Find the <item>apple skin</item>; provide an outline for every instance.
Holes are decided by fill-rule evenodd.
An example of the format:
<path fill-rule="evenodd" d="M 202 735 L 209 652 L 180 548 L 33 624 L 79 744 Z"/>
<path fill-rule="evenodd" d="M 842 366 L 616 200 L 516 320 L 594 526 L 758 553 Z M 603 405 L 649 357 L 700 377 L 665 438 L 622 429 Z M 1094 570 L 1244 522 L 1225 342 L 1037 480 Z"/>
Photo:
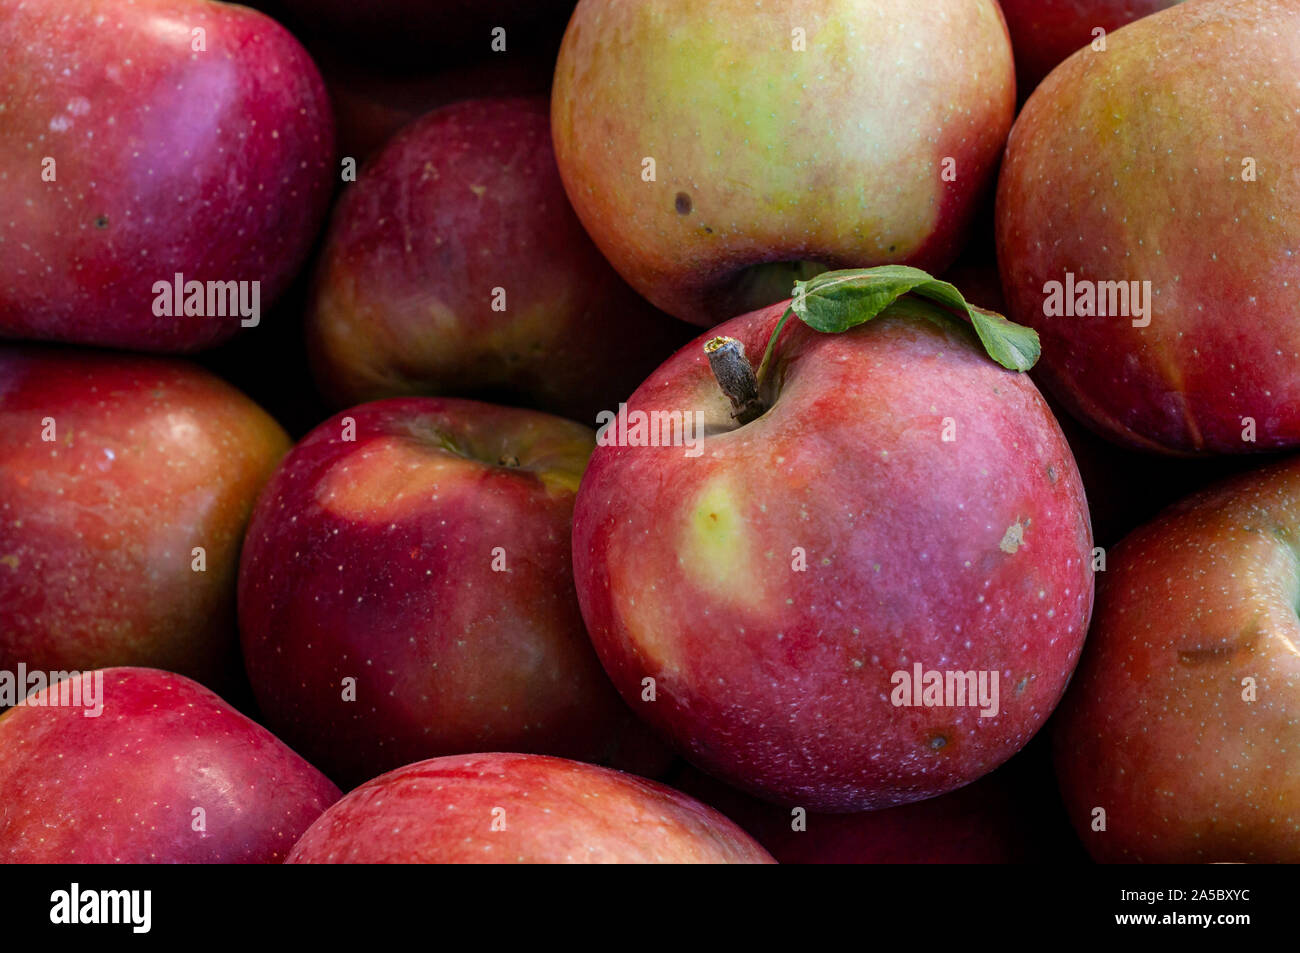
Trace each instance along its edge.
<path fill-rule="evenodd" d="M 378 398 L 417 394 L 450 394 L 532 406 L 592 424 L 600 410 L 617 406 L 663 359 L 692 336 L 684 325 L 657 312 L 637 296 L 602 258 L 568 205 L 551 150 L 547 103 L 544 97 L 471 100 L 444 107 L 405 128 L 363 171 L 339 201 L 325 243 L 307 323 L 308 340 L 321 388 L 338 408 Z M 505 311 L 494 310 L 494 287 L 506 290 Z"/>
<path fill-rule="evenodd" d="M 1131 863 L 1300 862 L 1300 764 L 1290 754 L 1300 746 L 1300 681 L 1297 537 L 1300 532 L 1300 459 L 1293 459 L 1210 487 L 1171 507 L 1113 549 L 1099 584 L 1097 608 L 1086 651 L 1054 724 L 1055 757 L 1061 790 L 1079 837 L 1097 861 Z M 1094 833 L 1092 811 L 1099 806 L 1106 811 L 1106 831 Z M 1243 700 L 1246 678 L 1256 681 L 1257 700 Z"/>
<path fill-rule="evenodd" d="M 938 274 L 957 256 L 982 193 L 989 187 L 1015 111 L 1012 50 L 1000 12 L 993 0 L 796 0 L 782 5 L 780 18 L 749 0 L 661 0 L 581 0 L 568 26 L 554 78 L 552 117 L 556 155 L 567 192 L 583 224 L 614 267 L 647 299 L 670 314 L 704 326 L 790 295 L 790 280 L 750 266 L 805 261 L 837 268 L 906 262 Z M 806 29 L 806 52 L 792 51 L 794 27 Z M 944 158 L 955 159 L 956 181 L 942 181 Z M 643 181 L 643 158 L 654 158 L 656 181 Z"/>
<path fill-rule="evenodd" d="M 1071 55 L 1094 42 L 1093 30 L 1100 27 L 1109 33 L 1129 23 L 1177 4 L 1183 0 L 999 0 L 1007 24 L 1015 55 L 1018 86 L 1023 97 L 1027 97 L 1050 71 Z"/>
<path fill-rule="evenodd" d="M 239 677 L 235 613 L 237 568 L 242 538 L 257 495 L 291 442 L 282 429 L 252 401 L 216 376 L 180 360 L 85 351 L 13 346 L 0 348 L 0 669 L 86 670 L 127 664 L 179 671 L 222 691 Z M 206 571 L 194 571 L 194 546 L 205 549 Z M 47 418 L 53 418 L 53 442 L 42 440 Z"/>
<path fill-rule="evenodd" d="M 771 857 L 737 826 L 712 809 L 668 787 L 615 771 L 555 757 L 507 753 L 441 757 L 402 767 L 357 788 L 316 821 L 293 848 L 287 863 L 773 863 Z"/>
<path fill-rule="evenodd" d="M 1029 100 L 1011 135 L 999 184 L 997 250 L 1011 318 L 1037 328 L 1044 342 L 1040 370 L 1063 404 L 1102 435 L 1135 448 L 1174 453 L 1235 453 L 1300 445 L 1300 376 L 1294 372 L 1300 335 L 1300 258 L 1290 254 L 1300 241 L 1300 191 L 1286 174 L 1300 148 L 1300 129 L 1290 120 L 1300 103 L 1293 77 L 1300 68 L 1300 7 L 1255 1 L 1183 3 L 1112 33 L 1105 56 L 1076 55 L 1054 71 Z M 1150 281 L 1154 303 L 1148 327 L 1133 327 L 1130 317 L 1046 317 L 1044 284 L 1064 280 L 1067 272 L 1088 281 Z M 1228 104 L 1204 75 L 1209 60 L 1242 93 Z M 1242 181 L 1242 160 L 1231 156 L 1256 158 L 1259 181 Z M 1257 421 L 1256 442 L 1243 441 L 1244 416 Z"/>
<path fill-rule="evenodd" d="M 156 317 L 154 283 L 183 274 L 186 281 L 260 281 L 260 306 L 267 309 L 300 267 L 322 222 L 333 185 L 333 130 L 325 88 L 307 53 L 290 34 L 268 17 L 243 6 L 197 0 L 32 0 L 0 10 L 0 46 L 8 52 L 0 71 L 0 102 L 6 118 L 0 131 L 0 221 L 5 223 L 0 261 L 0 335 L 164 352 L 192 352 L 229 338 L 241 329 L 241 316 Z M 192 29 L 206 30 L 206 52 L 192 52 Z M 42 159 L 55 159 L 56 181 L 42 181 Z"/>
<path fill-rule="evenodd" d="M 341 793 L 329 780 L 267 731 L 198 684 L 174 673 L 126 667 L 103 670 L 103 712 L 90 718 L 84 708 L 19 704 L 0 717 L 0 863 L 281 863 L 297 838 Z M 202 808 L 205 831 L 195 831 L 195 808 Z M 100 673 L 74 673 L 73 682 L 96 678 Z M 27 698 L 39 703 L 48 691 Z"/>
<path fill-rule="evenodd" d="M 573 498 L 595 436 L 590 429 L 550 415 L 453 399 L 399 398 L 356 407 L 323 423 L 292 450 L 259 499 L 244 545 L 239 588 L 240 631 L 248 675 L 268 726 L 346 787 L 421 758 L 479 750 L 525 750 L 596 760 L 618 757 L 621 744 L 640 730 L 606 678 L 586 636 L 574 591 L 569 546 Z M 355 419 L 356 441 L 342 440 L 344 419 Z M 355 678 L 355 701 L 344 700 L 344 678 Z M 492 570 L 497 546 L 504 550 L 506 572 Z M 518 466 L 497 466 L 504 456 L 517 457 Z"/>
<path fill-rule="evenodd" d="M 574 506 L 574 568 L 583 615 L 602 662 L 629 704 L 698 767 L 732 785 L 777 803 L 831 812 L 882 808 L 942 794 L 992 771 L 1034 735 L 1060 698 L 1083 641 L 1092 600 L 1089 517 L 1078 472 L 1058 426 L 1029 378 L 1002 370 L 979 350 L 967 328 L 885 316 L 840 335 L 821 335 L 796 320 L 786 325 L 767 377 L 780 390 L 766 415 L 736 430 L 698 341 L 666 362 L 630 399 L 627 411 L 699 411 L 705 414 L 702 456 L 688 458 L 681 447 L 597 447 Z M 974 708 L 894 708 L 890 674 L 919 662 L 927 669 L 999 671 L 1001 713 L 982 720 Z M 728 321 L 716 330 L 741 341 L 747 354 L 761 355 L 785 303 Z M 956 422 L 957 440 L 941 440 L 945 417 Z M 656 700 L 642 700 L 645 678 L 655 679 Z M 794 571 L 797 546 L 806 553 L 806 571 Z"/>

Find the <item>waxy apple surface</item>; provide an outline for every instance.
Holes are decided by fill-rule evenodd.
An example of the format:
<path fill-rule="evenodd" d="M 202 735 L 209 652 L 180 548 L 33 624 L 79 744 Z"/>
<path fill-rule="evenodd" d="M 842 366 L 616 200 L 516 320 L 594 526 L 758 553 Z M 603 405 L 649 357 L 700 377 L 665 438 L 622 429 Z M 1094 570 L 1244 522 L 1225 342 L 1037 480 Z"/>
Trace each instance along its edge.
<path fill-rule="evenodd" d="M 1227 481 L 1176 504 L 1114 548 L 1099 586 L 1097 608 L 1085 653 L 1054 725 L 1055 756 L 1062 795 L 1081 839 L 1097 861 L 1125 863 L 1300 862 L 1300 715 L 1300 618 L 1300 460 L 1293 460 Z"/>
<path fill-rule="evenodd" d="M 314 366 L 324 391 L 339 408 L 366 400 L 418 394 L 461 396 L 525 404 L 592 424 L 598 412 L 624 400 L 657 364 L 688 338 L 681 323 L 654 311 L 623 282 L 594 247 L 569 206 L 552 154 L 546 101 L 543 97 L 473 99 L 437 110 L 406 128 L 366 168 L 340 199 L 325 243 L 307 325 Z"/>
<path fill-rule="evenodd" d="M 1083 641 L 1092 600 L 1089 519 L 1078 472 L 1058 426 L 1028 377 L 1000 369 L 979 349 L 967 327 L 884 316 L 843 334 L 821 335 L 796 320 L 786 326 L 765 379 L 769 409 L 757 420 L 737 428 L 698 342 L 676 354 L 633 394 L 628 411 L 702 411 L 706 435 L 697 458 L 676 447 L 600 446 L 592 457 L 574 509 L 574 566 L 582 612 L 601 660 L 629 704 L 703 770 L 763 798 L 822 812 L 877 809 L 945 793 L 993 770 L 1036 733 L 1061 696 Z M 925 669 L 998 673 L 999 712 L 985 719 L 976 707 L 894 707 L 892 673 Z M 717 331 L 740 340 L 749 355 L 762 355 L 784 304 L 727 321 Z"/>
<path fill-rule="evenodd" d="M 998 192 L 998 253 L 1010 318 L 1038 329 L 1043 343 L 1042 374 L 1070 411 L 1112 440 L 1140 448 L 1174 452 L 1247 452 L 1300 445 L 1300 255 L 1300 183 L 1290 171 L 1300 147 L 1300 89 L 1293 79 L 1300 70 L 1300 6 L 1258 0 L 1209 0 L 1182 4 L 1111 33 L 1105 54 L 1075 56 L 1054 71 L 1027 103 L 1009 140 Z M 1073 313 L 1048 316 L 1051 282 L 1075 286 Z M 1089 295 L 1104 296 L 1106 316 L 1086 316 Z M 1146 302 L 1143 315 L 1131 306 L 1134 286 Z M 1128 309 L 1115 284 L 1126 283 Z"/>
<path fill-rule="evenodd" d="M 43 670 L 82 670 L 121 665 L 140 665 L 174 670 L 221 689 L 239 676 L 235 611 L 236 575 L 243 534 L 258 493 L 291 443 L 281 427 L 244 395 L 213 375 L 185 361 L 84 351 L 23 347 L 0 347 L 0 670 L 13 670 L 19 662 Z"/>
<path fill-rule="evenodd" d="M 167 352 L 193 351 L 229 338 L 254 317 L 219 315 L 215 294 L 201 316 L 156 314 L 154 284 L 161 281 L 250 282 L 259 283 L 259 309 L 269 308 L 303 262 L 322 220 L 332 187 L 333 135 L 329 105 L 322 81 L 305 50 L 275 21 L 244 6 L 196 0 L 29 0 L 0 7 L 0 184 L 0 335 Z"/>
<path fill-rule="evenodd" d="M 989 187 L 1015 111 L 1012 48 L 994 0 L 802 0 L 782 4 L 779 13 L 747 0 L 582 0 L 570 21 L 555 72 L 552 113 L 555 150 L 568 196 L 598 247 L 631 285 L 663 311 L 704 326 L 789 296 L 793 261 L 843 267 L 906 262 L 938 274 L 956 257 L 982 193 Z"/>
<path fill-rule="evenodd" d="M 595 760 L 616 756 L 619 743 L 639 728 L 606 679 L 586 635 L 575 596 L 569 549 L 572 502 L 595 437 L 588 427 L 540 413 L 452 399 L 400 398 L 356 407 L 320 425 L 289 454 L 258 502 L 247 534 L 240 572 L 240 628 L 248 674 L 268 725 L 341 783 L 354 784 L 420 758 L 478 750 L 538 751 Z"/>
<path fill-rule="evenodd" d="M 173 673 L 137 668 L 113 668 L 72 675 L 73 685 L 52 687 L 0 716 L 0 861 L 7 863 L 270 863 L 283 861 L 296 839 L 341 793 L 323 775 L 260 726 L 199 685 Z M 50 705 L 55 696 L 87 698 L 85 682 L 102 677 L 102 712 L 90 718 L 86 707 Z"/>
<path fill-rule="evenodd" d="M 771 857 L 741 829 L 714 810 L 668 787 L 623 773 L 558 758 L 515 754 L 477 754 L 428 760 L 392 771 L 354 790 L 309 828 L 291 852 L 289 863 L 772 863 Z"/>

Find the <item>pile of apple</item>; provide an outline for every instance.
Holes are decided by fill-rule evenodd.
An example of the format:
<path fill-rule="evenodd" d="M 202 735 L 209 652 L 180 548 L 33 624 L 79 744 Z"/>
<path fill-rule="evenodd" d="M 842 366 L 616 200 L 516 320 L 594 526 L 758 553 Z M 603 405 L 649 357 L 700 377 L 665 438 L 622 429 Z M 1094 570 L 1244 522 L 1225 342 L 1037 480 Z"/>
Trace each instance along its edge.
<path fill-rule="evenodd" d="M 1264 459 L 1300 443 L 1300 5 L 1280 0 L 579 0 L 267 0 L 264 12 L 212 0 L 0 0 L 0 709 L 0 862 L 870 862 L 1066 860 L 1193 862 L 1300 861 L 1300 459 Z M 944 694 L 944 673 L 978 673 L 982 704 Z"/>

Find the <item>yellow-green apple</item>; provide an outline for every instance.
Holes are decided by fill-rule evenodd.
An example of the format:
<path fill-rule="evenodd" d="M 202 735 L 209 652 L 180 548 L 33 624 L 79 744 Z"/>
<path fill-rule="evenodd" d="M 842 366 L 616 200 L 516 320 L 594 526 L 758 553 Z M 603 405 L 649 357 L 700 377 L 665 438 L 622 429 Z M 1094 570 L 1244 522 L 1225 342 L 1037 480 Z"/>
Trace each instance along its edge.
<path fill-rule="evenodd" d="M 239 672 L 235 611 L 237 565 L 243 533 L 258 492 L 290 445 L 287 434 L 257 405 L 222 380 L 184 361 L 73 350 L 0 347 L 0 672 L 21 664 L 47 670 L 80 670 L 126 665 L 166 668 L 224 689 Z"/>
<path fill-rule="evenodd" d="M 427 760 L 394 770 L 355 789 L 311 825 L 291 851 L 288 863 L 772 863 L 771 857 L 741 829 L 714 810 L 668 787 L 620 772 L 559 758 L 522 754 L 472 754 Z"/>
<path fill-rule="evenodd" d="M 615 407 L 664 358 L 688 338 L 679 322 L 656 312 L 625 285 L 592 244 L 568 204 L 552 155 L 545 97 L 470 100 L 439 109 L 401 131 L 348 188 L 335 211 L 322 254 L 308 326 L 309 343 L 323 391 L 340 407 L 366 400 L 413 394 L 457 395 L 525 404 L 592 423 L 600 410 Z"/>
<path fill-rule="evenodd" d="M 1011 48 L 998 6 L 993 0 L 794 0 L 773 10 L 748 0 L 661 0 L 581 0 L 568 26 L 553 82 L 552 117 L 556 156 L 568 195 L 589 233 L 617 270 L 650 301 L 671 314 L 704 326 L 789 296 L 792 278 L 820 268 L 906 263 L 939 272 L 956 257 L 981 194 L 989 186 L 1013 116 L 1015 96 Z"/>
<path fill-rule="evenodd" d="M 1300 181 L 1289 172 L 1300 145 L 1300 89 L 1292 78 L 1300 68 L 1300 6 L 1253 0 L 1208 0 L 1176 6 L 1123 27 L 1110 36 L 1105 54 L 1073 56 L 1044 81 L 1023 110 L 1009 141 L 998 194 L 998 253 L 1010 318 L 1037 328 L 1043 339 L 1042 373 L 1070 410 L 1106 437 L 1140 448 L 1176 452 L 1242 452 L 1300 445 L 1300 349 L 1300 255 Z M 1221 83 L 1206 83 L 1206 67 L 1239 91 L 1225 100 Z"/>
<path fill-rule="evenodd" d="M 521 750 L 600 760 L 619 757 L 619 748 L 639 727 L 606 679 L 585 632 L 575 596 L 569 548 L 573 499 L 595 437 L 588 427 L 540 413 L 452 399 L 399 398 L 356 407 L 321 424 L 291 451 L 258 500 L 244 546 L 239 585 L 240 630 L 248 674 L 268 725 L 335 779 L 349 786 L 421 758 L 480 750 Z"/>
<path fill-rule="evenodd" d="M 1027 97 L 1052 69 L 1078 50 L 1098 44 L 1093 53 L 1105 54 L 1101 42 L 1108 39 L 1108 33 L 1140 18 L 1170 7 L 1183 0 L 1000 0 L 1015 54 L 1018 87 L 1022 97 Z"/>
<path fill-rule="evenodd" d="M 1300 762 L 1292 755 L 1300 746 L 1300 620 L 1300 460 L 1291 460 L 1214 485 L 1171 507 L 1114 548 L 1099 584 L 1097 609 L 1083 658 L 1053 726 L 1058 780 L 1073 824 L 1093 858 L 1109 863 L 1300 862 Z"/>
<path fill-rule="evenodd" d="M 328 779 L 263 728 L 198 684 L 175 674 L 141 667 L 80 672 L 28 697 L 0 717 L 0 861 L 8 863 L 262 863 L 282 862 L 297 838 L 341 793 Z"/>
<path fill-rule="evenodd" d="M 601 660 L 628 703 L 704 771 L 763 798 L 818 811 L 872 810 L 943 794 L 994 770 L 1034 734 L 1059 700 L 1082 644 L 1092 601 L 1091 538 L 1084 494 L 1068 446 L 1041 396 L 1026 376 L 1001 369 L 980 350 L 967 326 L 889 314 L 840 334 L 822 334 L 795 320 L 784 327 L 762 379 L 758 419 L 738 425 L 698 342 L 664 363 L 629 400 L 625 416 L 662 433 L 668 414 L 689 415 L 704 436 L 695 450 L 640 439 L 602 440 L 584 476 L 574 514 L 574 567 L 583 614 Z M 785 304 L 726 321 L 717 331 L 752 355 L 763 354 Z M 1001 700 L 990 706 L 975 705 L 975 686 L 963 672 Z M 933 672 L 946 687 L 933 704 Z"/>
<path fill-rule="evenodd" d="M 290 34 L 267 16 L 242 6 L 198 0 L 29 0 L 0 7 L 0 113 L 0 223 L 0 336 L 65 341 L 153 351 L 194 351 L 255 325 L 301 264 L 321 223 L 332 187 L 333 133 L 326 90 L 307 53 Z"/>

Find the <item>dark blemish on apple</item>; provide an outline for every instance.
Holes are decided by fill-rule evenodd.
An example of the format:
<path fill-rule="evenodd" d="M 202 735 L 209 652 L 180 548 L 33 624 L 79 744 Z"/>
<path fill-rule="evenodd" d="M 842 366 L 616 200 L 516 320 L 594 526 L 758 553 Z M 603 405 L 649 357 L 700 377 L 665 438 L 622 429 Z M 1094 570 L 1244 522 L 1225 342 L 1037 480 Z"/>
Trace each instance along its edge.
<path fill-rule="evenodd" d="M 1251 650 L 1259 637 L 1258 626 L 1253 626 L 1234 640 L 1225 639 L 1216 644 L 1205 644 L 1179 650 L 1178 659 L 1181 664 L 1192 666 L 1227 661 L 1240 652 Z"/>
<path fill-rule="evenodd" d="M 1025 676 L 1017 683 L 1015 691 L 1018 695 L 1023 693 L 1029 681 L 1029 677 Z"/>
<path fill-rule="evenodd" d="M 941 749 L 947 745 L 948 741 L 947 737 L 941 734 L 936 734 L 929 739 L 928 746 L 933 750 L 937 750 Z"/>
<path fill-rule="evenodd" d="M 680 192 L 676 194 L 675 203 L 675 207 L 677 214 L 686 215 L 690 213 L 692 209 L 692 202 L 690 196 L 684 192 Z"/>
<path fill-rule="evenodd" d="M 1058 481 L 1058 477 L 1055 467 L 1049 464 L 1046 468 L 1046 474 L 1050 483 L 1054 484 Z"/>
<path fill-rule="evenodd" d="M 894 253 L 896 250 L 896 245 L 890 245 L 888 249 L 889 254 L 890 253 Z"/>
<path fill-rule="evenodd" d="M 94 223 L 96 227 L 102 229 L 108 227 L 108 219 L 106 215 L 101 215 L 95 219 Z"/>

